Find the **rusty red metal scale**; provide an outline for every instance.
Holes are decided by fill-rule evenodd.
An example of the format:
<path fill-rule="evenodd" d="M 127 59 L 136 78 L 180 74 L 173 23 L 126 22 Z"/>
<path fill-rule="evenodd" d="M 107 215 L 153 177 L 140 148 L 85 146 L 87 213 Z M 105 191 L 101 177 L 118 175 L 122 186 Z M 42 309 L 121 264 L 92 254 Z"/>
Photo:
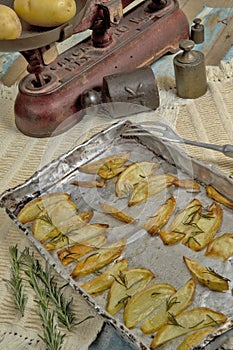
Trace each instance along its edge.
<path fill-rule="evenodd" d="M 15 121 L 19 130 L 27 135 L 35 137 L 46 137 L 63 132 L 78 122 L 82 117 L 80 99 L 83 92 L 88 89 L 100 90 L 105 76 L 130 70 L 149 65 L 168 52 L 177 52 L 181 41 L 189 37 L 189 25 L 186 17 L 176 0 L 149 0 L 141 2 L 122 16 L 118 0 L 99 2 L 89 0 L 89 5 L 82 9 L 82 18 L 76 19 L 76 23 L 72 23 L 67 27 L 63 27 L 59 35 L 65 37 L 82 31 L 86 29 L 92 29 L 92 36 L 69 49 L 60 55 L 50 65 L 45 65 L 43 61 L 43 52 L 45 47 L 20 51 L 29 63 L 28 69 L 30 73 L 19 83 L 19 91 L 15 103 Z M 132 2 L 128 0 L 123 0 L 122 4 L 124 8 Z"/>

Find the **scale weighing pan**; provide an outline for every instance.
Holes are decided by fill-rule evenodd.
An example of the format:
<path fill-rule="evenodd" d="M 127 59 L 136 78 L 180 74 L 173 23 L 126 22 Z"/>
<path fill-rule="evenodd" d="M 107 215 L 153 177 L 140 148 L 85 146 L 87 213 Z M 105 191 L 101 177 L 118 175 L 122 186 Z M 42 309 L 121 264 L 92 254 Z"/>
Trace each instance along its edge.
<path fill-rule="evenodd" d="M 25 51 L 29 50 L 43 47 L 50 44 L 61 40 L 65 28 L 71 25 L 71 28 L 75 28 L 81 21 L 84 18 L 86 10 L 90 6 L 89 1 L 85 0 L 76 0 L 76 14 L 73 19 L 59 26 L 55 27 L 43 27 L 33 26 L 20 19 L 22 24 L 22 33 L 20 37 L 16 39 L 10 40 L 0 40 L 0 52 L 12 52 Z M 0 4 L 8 6 L 13 9 L 14 0 L 0 0 Z"/>

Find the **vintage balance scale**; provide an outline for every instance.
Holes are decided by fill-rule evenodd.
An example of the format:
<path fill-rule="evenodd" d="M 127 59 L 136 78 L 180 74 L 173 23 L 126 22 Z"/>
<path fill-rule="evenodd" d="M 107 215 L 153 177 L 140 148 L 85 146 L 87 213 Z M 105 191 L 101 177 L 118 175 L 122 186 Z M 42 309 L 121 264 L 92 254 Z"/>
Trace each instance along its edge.
<path fill-rule="evenodd" d="M 27 60 L 29 74 L 20 81 L 18 94 L 15 101 L 15 123 L 19 130 L 26 135 L 34 137 L 48 137 L 67 130 L 82 119 L 82 97 L 84 92 L 90 89 L 98 91 L 102 88 L 103 77 L 118 73 L 125 72 L 149 65 L 168 52 L 174 52 L 178 50 L 180 41 L 189 38 L 189 26 L 186 16 L 179 7 L 177 0 L 147 0 L 135 3 L 129 0 L 77 0 L 77 14 L 71 21 L 55 28 L 46 28 L 31 26 L 23 22 L 23 31 L 21 37 L 15 40 L 0 40 L 0 51 L 5 52 L 19 51 Z M 92 29 L 92 35 L 72 47 L 48 62 L 46 55 L 56 43 L 63 41 L 71 36 L 84 31 Z M 13 0 L 1 0 L 0 3 L 13 8 Z"/>

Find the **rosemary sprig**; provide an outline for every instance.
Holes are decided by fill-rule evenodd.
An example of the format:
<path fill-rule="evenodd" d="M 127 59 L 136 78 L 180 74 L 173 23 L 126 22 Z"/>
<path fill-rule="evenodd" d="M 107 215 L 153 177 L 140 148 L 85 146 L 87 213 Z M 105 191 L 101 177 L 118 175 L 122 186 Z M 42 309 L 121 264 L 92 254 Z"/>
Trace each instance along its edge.
<path fill-rule="evenodd" d="M 168 312 L 168 324 L 184 328 L 186 328 L 180 324 L 179 324 L 177 320 L 173 314 Z"/>
<path fill-rule="evenodd" d="M 166 310 L 169 311 L 173 305 L 180 303 L 180 302 L 177 297 L 168 297 L 170 298 L 166 299 Z"/>
<path fill-rule="evenodd" d="M 208 266 L 206 274 L 207 273 L 212 274 L 212 275 L 225 281 L 230 281 L 229 279 L 223 276 L 218 273 L 213 269 L 209 267 Z"/>
<path fill-rule="evenodd" d="M 32 258 L 28 254 L 27 258 L 30 262 L 30 266 L 25 272 L 29 279 L 29 283 L 36 293 L 37 296 L 43 305 L 45 305 L 48 299 L 55 305 L 57 313 L 58 319 L 69 331 L 76 325 L 76 318 L 72 309 L 73 298 L 67 301 L 64 296 L 62 290 L 67 284 L 63 285 L 62 287 L 58 287 L 57 283 L 54 280 L 55 275 L 52 275 L 51 269 L 47 262 L 44 270 L 38 260 Z"/>
<path fill-rule="evenodd" d="M 47 307 L 39 301 L 38 300 L 40 318 L 42 319 L 43 335 L 43 337 L 39 335 L 39 336 L 45 344 L 47 346 L 47 350 L 60 350 L 62 349 L 62 345 L 64 341 L 65 334 L 63 334 L 57 329 L 57 325 L 55 321 L 55 316 L 54 311 L 50 311 L 47 303 Z"/>
<path fill-rule="evenodd" d="M 22 316 L 24 316 L 25 309 L 27 301 L 27 298 L 24 292 L 24 288 L 23 281 L 21 275 L 22 255 L 20 254 L 19 253 L 17 245 L 9 248 L 9 250 L 11 257 L 11 276 L 10 280 L 6 279 L 3 279 L 4 283 L 5 281 L 12 291 L 14 296 L 14 301 Z"/>
<path fill-rule="evenodd" d="M 128 283 L 126 275 L 121 271 L 120 271 L 117 276 L 113 275 L 111 275 L 115 280 L 118 283 L 126 288 L 128 287 Z"/>

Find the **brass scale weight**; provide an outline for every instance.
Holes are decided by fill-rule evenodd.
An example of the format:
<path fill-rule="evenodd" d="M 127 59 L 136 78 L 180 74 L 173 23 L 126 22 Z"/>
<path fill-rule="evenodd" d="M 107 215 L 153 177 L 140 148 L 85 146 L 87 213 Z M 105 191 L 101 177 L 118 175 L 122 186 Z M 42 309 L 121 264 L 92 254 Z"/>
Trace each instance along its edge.
<path fill-rule="evenodd" d="M 71 21 L 55 28 L 44 28 L 31 26 L 23 22 L 23 31 L 20 38 L 13 40 L 0 40 L 0 51 L 5 52 L 19 51 L 28 62 L 28 74 L 19 83 L 19 88 L 14 107 L 16 127 L 26 135 L 34 137 L 48 137 L 65 131 L 81 120 L 83 115 L 81 111 L 83 107 L 81 103 L 84 91 L 91 89 L 100 91 L 102 87 L 103 77 L 132 70 L 149 65 L 168 52 L 175 53 L 179 48 L 179 43 L 189 37 L 189 24 L 185 15 L 179 7 L 177 0 L 146 0 L 135 4 L 129 0 L 77 0 L 77 14 Z M 77 33 L 83 32 L 88 29 L 92 29 L 92 35 L 59 55 L 51 62 L 46 62 L 46 54 L 56 43 L 64 40 Z M 7 5 L 13 8 L 13 0 L 0 0 L 1 4 Z M 137 84 L 146 84 L 146 81 L 138 81 Z M 130 102 L 134 102 L 131 95 Z M 123 10 L 129 8 L 128 12 Z"/>

